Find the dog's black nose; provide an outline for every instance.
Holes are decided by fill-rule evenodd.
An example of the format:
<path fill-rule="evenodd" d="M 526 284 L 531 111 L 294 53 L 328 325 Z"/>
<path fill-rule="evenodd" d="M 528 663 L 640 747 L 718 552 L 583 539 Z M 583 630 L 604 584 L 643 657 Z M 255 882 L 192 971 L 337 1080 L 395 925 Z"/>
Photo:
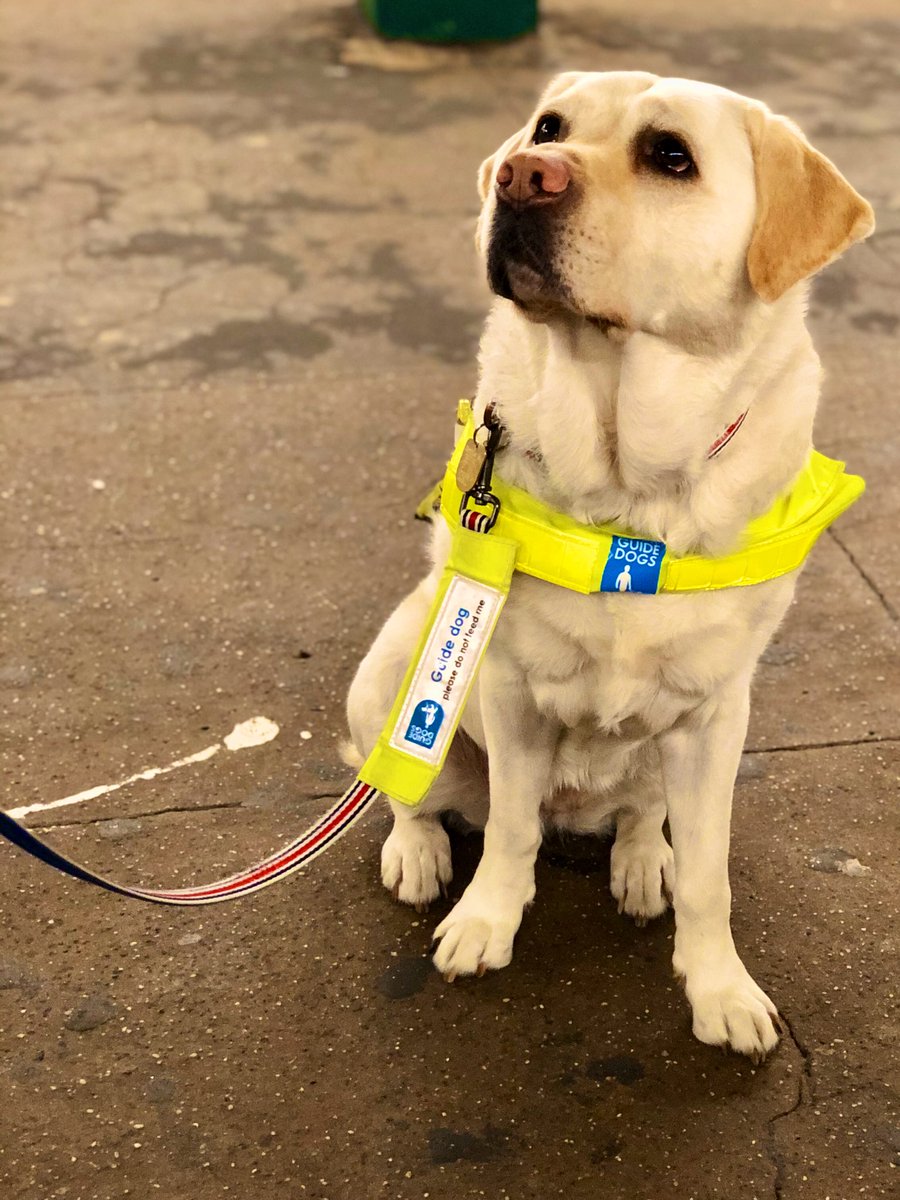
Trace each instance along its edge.
<path fill-rule="evenodd" d="M 560 200 L 568 188 L 571 181 L 570 169 L 561 157 L 541 154 L 533 150 L 516 152 L 503 162 L 498 171 L 496 179 L 496 194 L 501 201 L 517 209 L 532 206 L 554 203 Z"/>

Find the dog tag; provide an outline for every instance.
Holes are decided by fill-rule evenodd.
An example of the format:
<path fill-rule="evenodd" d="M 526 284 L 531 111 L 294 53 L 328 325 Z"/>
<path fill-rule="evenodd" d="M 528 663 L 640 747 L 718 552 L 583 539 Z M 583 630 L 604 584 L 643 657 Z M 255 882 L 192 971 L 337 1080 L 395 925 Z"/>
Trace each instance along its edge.
<path fill-rule="evenodd" d="M 474 487 L 478 479 L 487 456 L 486 446 L 478 444 L 473 436 L 466 444 L 459 459 L 456 472 L 456 484 L 461 492 L 467 493 Z"/>

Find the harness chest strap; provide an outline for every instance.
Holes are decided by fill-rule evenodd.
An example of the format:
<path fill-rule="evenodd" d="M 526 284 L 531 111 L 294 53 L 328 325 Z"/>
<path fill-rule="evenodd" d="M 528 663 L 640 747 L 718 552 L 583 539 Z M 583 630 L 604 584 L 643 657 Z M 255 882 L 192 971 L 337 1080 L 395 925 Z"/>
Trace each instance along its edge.
<path fill-rule="evenodd" d="M 613 524 L 584 525 L 495 476 L 491 487 L 499 502 L 499 513 L 491 535 L 514 541 L 519 547 L 516 570 L 585 595 L 599 591 L 668 592 L 693 592 L 754 585 L 786 574 L 800 567 L 820 534 L 862 494 L 865 485 L 861 477 L 845 473 L 844 464 L 813 451 L 791 489 L 776 501 L 768 512 L 748 524 L 740 547 L 730 554 L 717 557 L 669 554 L 665 544 Z M 474 419 L 469 401 L 461 401 L 458 415 L 463 428 L 441 485 L 440 510 L 452 529 L 458 522 L 462 495 L 456 484 L 456 464 L 474 430 Z"/>
<path fill-rule="evenodd" d="M 482 517 L 457 485 L 457 465 L 475 431 L 470 403 L 462 401 L 458 410 L 462 431 L 441 485 L 440 509 L 452 532 L 451 552 L 422 635 L 380 739 L 359 775 L 361 779 L 406 805 L 419 804 L 439 774 L 509 587 L 513 569 L 584 594 L 601 591 L 692 592 L 747 586 L 774 579 L 798 568 L 823 530 L 859 496 L 865 486 L 861 478 L 845 474 L 843 465 L 813 451 L 792 489 L 747 528 L 741 548 L 721 558 L 670 555 L 663 543 L 643 538 L 615 525 L 584 526 L 494 476 L 491 485 L 492 512 Z"/>

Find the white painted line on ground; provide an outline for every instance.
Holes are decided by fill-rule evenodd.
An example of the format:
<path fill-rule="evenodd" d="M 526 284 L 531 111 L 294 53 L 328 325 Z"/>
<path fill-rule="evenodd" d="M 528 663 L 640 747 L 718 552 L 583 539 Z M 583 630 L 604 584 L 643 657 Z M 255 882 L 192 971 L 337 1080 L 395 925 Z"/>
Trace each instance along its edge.
<path fill-rule="evenodd" d="M 263 716 L 257 716 L 240 723 L 219 743 L 211 745 L 196 753 L 161 767 L 149 768 L 118 782 L 98 786 L 51 802 L 28 805 L 9 810 L 9 815 L 19 820 L 33 813 L 72 805 L 104 795 L 141 780 L 150 780 L 180 768 L 210 759 L 224 747 L 232 752 L 260 745 L 272 740 L 279 734 L 279 725 Z"/>

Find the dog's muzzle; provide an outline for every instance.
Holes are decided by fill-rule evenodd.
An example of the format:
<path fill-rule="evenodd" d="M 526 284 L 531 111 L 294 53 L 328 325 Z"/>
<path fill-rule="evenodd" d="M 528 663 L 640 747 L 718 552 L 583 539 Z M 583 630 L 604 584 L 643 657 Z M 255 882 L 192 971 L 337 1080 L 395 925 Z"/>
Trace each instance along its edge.
<path fill-rule="evenodd" d="M 488 238 L 487 271 L 490 287 L 495 294 L 525 307 L 538 303 L 562 300 L 565 291 L 554 267 L 554 234 L 549 212 L 541 208 L 516 209 L 499 201 Z"/>
<path fill-rule="evenodd" d="M 510 155 L 498 169 L 495 182 L 496 209 L 488 246 L 488 278 L 495 293 L 527 308 L 559 300 L 564 289 L 553 266 L 553 230 L 558 227 L 560 211 L 571 201 L 573 191 L 571 170 L 566 160 L 557 154 L 542 153 L 533 146 Z"/>

